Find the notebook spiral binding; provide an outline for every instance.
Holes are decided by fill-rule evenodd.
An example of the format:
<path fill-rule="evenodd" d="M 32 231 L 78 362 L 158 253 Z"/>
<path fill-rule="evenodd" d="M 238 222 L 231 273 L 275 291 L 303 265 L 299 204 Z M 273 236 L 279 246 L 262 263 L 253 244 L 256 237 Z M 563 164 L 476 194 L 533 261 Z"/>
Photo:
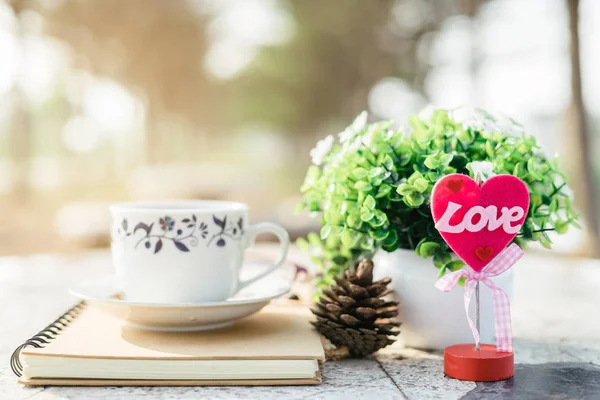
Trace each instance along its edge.
<path fill-rule="evenodd" d="M 10 363 L 11 369 L 18 377 L 22 377 L 23 367 L 20 361 L 20 356 L 21 352 L 25 347 L 30 346 L 37 348 L 42 348 L 59 335 L 63 329 L 67 327 L 79 314 L 87 305 L 85 301 L 81 301 L 35 335 L 15 349 L 11 356 Z"/>

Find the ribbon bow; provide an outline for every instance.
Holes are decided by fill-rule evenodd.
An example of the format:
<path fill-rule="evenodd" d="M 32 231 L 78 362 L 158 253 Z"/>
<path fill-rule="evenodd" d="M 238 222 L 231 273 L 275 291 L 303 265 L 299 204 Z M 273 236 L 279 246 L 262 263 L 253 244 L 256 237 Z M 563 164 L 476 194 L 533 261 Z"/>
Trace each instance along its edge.
<path fill-rule="evenodd" d="M 474 323 L 469 315 L 469 306 L 472 295 L 478 281 L 482 282 L 492 290 L 494 305 L 494 316 L 497 350 L 499 352 L 512 352 L 512 332 L 510 314 L 510 303 L 507 294 L 493 283 L 490 278 L 499 275 L 507 270 L 513 265 L 522 257 L 523 253 L 517 244 L 512 244 L 499 254 L 480 272 L 476 272 L 470 268 L 464 269 L 447 274 L 436 282 L 435 287 L 445 292 L 448 292 L 456 287 L 460 278 L 466 277 L 464 299 L 465 309 L 469 325 L 471 328 L 476 345 L 480 342 L 480 335 Z"/>

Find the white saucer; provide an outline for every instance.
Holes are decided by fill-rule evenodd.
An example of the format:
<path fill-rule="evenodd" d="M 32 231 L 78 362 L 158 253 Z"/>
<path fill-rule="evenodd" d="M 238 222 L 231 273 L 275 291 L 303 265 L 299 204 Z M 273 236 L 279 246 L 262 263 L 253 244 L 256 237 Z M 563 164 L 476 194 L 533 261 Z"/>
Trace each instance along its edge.
<path fill-rule="evenodd" d="M 265 307 L 270 301 L 289 292 L 291 285 L 291 280 L 268 276 L 246 288 L 231 298 L 222 302 L 179 304 L 141 303 L 122 300 L 115 298 L 117 291 L 114 286 L 112 278 L 99 282 L 82 282 L 70 289 L 70 294 L 85 300 L 89 304 L 117 318 L 124 320 L 128 325 L 141 329 L 159 331 L 195 331 L 216 329 L 233 324 L 236 320 L 250 315 Z"/>

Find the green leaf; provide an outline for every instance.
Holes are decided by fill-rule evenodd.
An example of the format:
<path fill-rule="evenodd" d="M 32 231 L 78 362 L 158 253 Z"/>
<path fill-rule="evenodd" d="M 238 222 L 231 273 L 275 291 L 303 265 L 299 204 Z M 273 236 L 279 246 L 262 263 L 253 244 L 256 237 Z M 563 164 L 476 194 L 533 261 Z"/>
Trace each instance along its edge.
<path fill-rule="evenodd" d="M 321 175 L 321 170 L 318 166 L 314 165 L 312 165 L 308 168 L 305 181 L 308 182 L 313 182 L 317 180 Z"/>
<path fill-rule="evenodd" d="M 425 159 L 424 164 L 427 168 L 432 169 L 437 169 L 440 165 L 437 155 L 430 155 Z"/>
<path fill-rule="evenodd" d="M 392 190 L 392 186 L 386 183 L 383 183 L 379 188 L 377 193 L 375 197 L 379 199 L 380 198 L 386 197 L 391 191 Z"/>
<path fill-rule="evenodd" d="M 383 226 L 388 220 L 387 215 L 383 212 L 379 210 L 374 210 L 374 217 L 369 222 L 372 227 L 377 228 Z"/>
<path fill-rule="evenodd" d="M 414 208 L 418 207 L 424 203 L 425 199 L 425 198 L 422 194 L 418 193 L 413 193 L 404 197 L 404 202 L 409 206 Z"/>
<path fill-rule="evenodd" d="M 354 247 L 357 242 L 360 238 L 360 233 L 352 230 L 344 230 L 344 231 L 341 236 L 342 243 L 346 246 L 351 248 Z"/>
<path fill-rule="evenodd" d="M 439 159 L 439 164 L 445 166 L 449 165 L 453 159 L 453 155 L 451 154 L 442 154 L 440 158 Z"/>
<path fill-rule="evenodd" d="M 357 228 L 357 226 L 360 222 L 360 213 L 357 209 L 356 212 L 354 212 L 350 214 L 346 217 L 346 224 L 350 227 Z"/>
<path fill-rule="evenodd" d="M 317 247 L 321 247 L 322 242 L 321 241 L 320 236 L 313 232 L 312 232 L 307 235 L 308 242 L 313 246 L 319 248 Z"/>
<path fill-rule="evenodd" d="M 454 260 L 447 262 L 444 266 L 444 268 L 452 272 L 457 271 L 463 268 L 465 265 L 464 261 L 457 259 L 458 260 Z"/>
<path fill-rule="evenodd" d="M 362 168 L 357 168 L 353 170 L 353 174 L 357 179 L 361 179 L 365 178 L 368 174 L 368 172 L 366 169 Z"/>
<path fill-rule="evenodd" d="M 340 235 L 343 232 L 344 228 L 343 226 L 335 225 L 336 226 L 331 226 L 331 230 L 329 235 L 330 237 L 332 236 L 336 237 Z"/>
<path fill-rule="evenodd" d="M 410 154 L 402 153 L 401 155 L 400 153 L 400 158 L 398 164 L 399 167 L 405 167 L 411 164 L 412 158 Z"/>
<path fill-rule="evenodd" d="M 374 197 L 370 195 L 368 195 L 363 204 L 364 207 L 370 210 L 376 209 L 375 208 L 377 203 Z"/>
<path fill-rule="evenodd" d="M 383 159 L 382 162 L 383 167 L 387 170 L 390 171 L 393 169 L 394 165 L 393 159 L 388 155 L 386 154 Z"/>
<path fill-rule="evenodd" d="M 370 190 L 372 189 L 372 185 L 365 181 L 358 181 L 357 183 L 356 181 L 355 187 L 357 190 L 366 191 Z"/>
<path fill-rule="evenodd" d="M 422 179 L 423 177 L 423 175 L 418 171 L 413 172 L 408 179 L 408 183 L 412 185 L 413 185 L 416 180 L 418 179 Z"/>
<path fill-rule="evenodd" d="M 435 171 L 430 171 L 425 174 L 425 175 L 427 179 L 431 182 L 435 182 L 440 179 L 443 175 Z"/>
<path fill-rule="evenodd" d="M 426 191 L 428 187 L 428 182 L 427 180 L 423 178 L 418 178 L 420 179 L 416 179 L 413 185 L 414 189 L 421 193 Z"/>
<path fill-rule="evenodd" d="M 399 185 L 396 191 L 399 194 L 403 196 L 406 196 L 412 194 L 414 191 L 413 187 L 409 184 L 405 183 Z"/>
<path fill-rule="evenodd" d="M 530 197 L 530 201 L 532 206 L 535 208 L 542 204 L 542 199 L 540 195 L 536 194 L 531 194 Z"/>
<path fill-rule="evenodd" d="M 434 264 L 437 268 L 441 268 L 445 266 L 444 265 L 450 261 L 451 261 L 451 256 L 449 253 L 445 252 L 437 252 L 433 257 Z"/>
<path fill-rule="evenodd" d="M 542 181 L 544 179 L 543 176 L 538 173 L 536 164 L 534 158 L 530 158 L 527 162 L 527 170 L 532 177 L 536 180 L 538 181 Z"/>
<path fill-rule="evenodd" d="M 485 149 L 488 157 L 493 158 L 494 156 L 495 150 L 494 152 L 494 147 L 491 141 L 486 141 L 485 145 Z"/>
<path fill-rule="evenodd" d="M 384 240 L 389 234 L 390 233 L 386 230 L 382 229 L 378 229 L 370 232 L 372 238 L 379 241 Z"/>
<path fill-rule="evenodd" d="M 395 229 L 391 229 L 393 230 L 390 230 L 388 236 L 383 240 L 383 244 L 389 246 L 395 246 L 398 240 L 398 235 L 396 230 Z"/>
<path fill-rule="evenodd" d="M 512 174 L 512 175 L 517 176 L 519 176 L 519 171 L 520 163 L 516 163 L 513 169 Z"/>
<path fill-rule="evenodd" d="M 557 212 L 559 208 L 559 205 L 558 198 L 554 198 L 551 202 L 548 210 L 550 214 L 553 214 Z"/>
<path fill-rule="evenodd" d="M 461 143 L 465 143 L 465 144 L 470 142 L 473 140 L 473 136 L 471 134 L 469 130 L 465 130 L 461 129 L 458 134 L 457 137 L 457 138 Z"/>
<path fill-rule="evenodd" d="M 371 169 L 368 174 L 368 177 L 372 179 L 378 177 L 386 172 L 384 168 L 378 167 Z"/>
<path fill-rule="evenodd" d="M 360 217 L 362 221 L 367 222 L 374 218 L 375 214 L 374 213 L 370 211 L 366 211 L 366 212 L 361 213 Z"/>
<path fill-rule="evenodd" d="M 425 242 L 420 244 L 418 248 L 419 254 L 423 257 L 428 258 L 433 256 L 439 248 L 441 246 L 437 243 L 433 242 Z"/>
<path fill-rule="evenodd" d="M 358 248 L 367 251 L 372 251 L 374 248 L 374 240 L 369 236 L 367 236 L 363 235 L 361 240 L 356 244 L 358 244 Z"/>
<path fill-rule="evenodd" d="M 550 239 L 545 235 L 541 235 L 539 240 L 540 244 L 545 248 L 547 249 L 551 249 L 552 245 L 552 243 Z"/>
<path fill-rule="evenodd" d="M 307 240 L 303 238 L 298 238 L 296 241 L 296 245 L 304 252 L 308 252 L 310 246 Z"/>
<path fill-rule="evenodd" d="M 555 229 L 558 234 L 563 234 L 567 232 L 569 226 L 569 222 L 568 221 L 564 221 L 560 220 L 555 223 Z"/>
<path fill-rule="evenodd" d="M 321 228 L 320 235 L 321 239 L 326 239 L 330 233 L 331 231 L 331 226 L 327 225 L 325 225 Z"/>
<path fill-rule="evenodd" d="M 446 273 L 446 271 L 445 266 L 442 266 L 439 270 L 438 272 L 437 279 L 439 279 L 443 277 Z"/>

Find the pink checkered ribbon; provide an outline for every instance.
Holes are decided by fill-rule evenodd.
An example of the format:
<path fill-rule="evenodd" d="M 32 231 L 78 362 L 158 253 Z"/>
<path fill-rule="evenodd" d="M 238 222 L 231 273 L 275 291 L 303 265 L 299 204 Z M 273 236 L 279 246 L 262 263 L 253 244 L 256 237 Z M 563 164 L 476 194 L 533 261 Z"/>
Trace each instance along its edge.
<path fill-rule="evenodd" d="M 448 292 L 456 287 L 460 278 L 466 277 L 464 299 L 466 315 L 476 343 L 480 343 L 480 336 L 475 324 L 469 315 L 469 306 L 471 298 L 476 286 L 477 281 L 481 281 L 492 290 L 494 305 L 494 314 L 497 352 L 512 352 L 512 334 L 510 314 L 510 303 L 507 294 L 493 283 L 490 278 L 499 275 L 507 270 L 519 260 L 523 254 L 522 250 L 515 244 L 511 244 L 510 246 L 499 254 L 480 272 L 476 272 L 470 268 L 464 269 L 447 274 L 436 282 L 435 287 L 445 292 Z"/>

